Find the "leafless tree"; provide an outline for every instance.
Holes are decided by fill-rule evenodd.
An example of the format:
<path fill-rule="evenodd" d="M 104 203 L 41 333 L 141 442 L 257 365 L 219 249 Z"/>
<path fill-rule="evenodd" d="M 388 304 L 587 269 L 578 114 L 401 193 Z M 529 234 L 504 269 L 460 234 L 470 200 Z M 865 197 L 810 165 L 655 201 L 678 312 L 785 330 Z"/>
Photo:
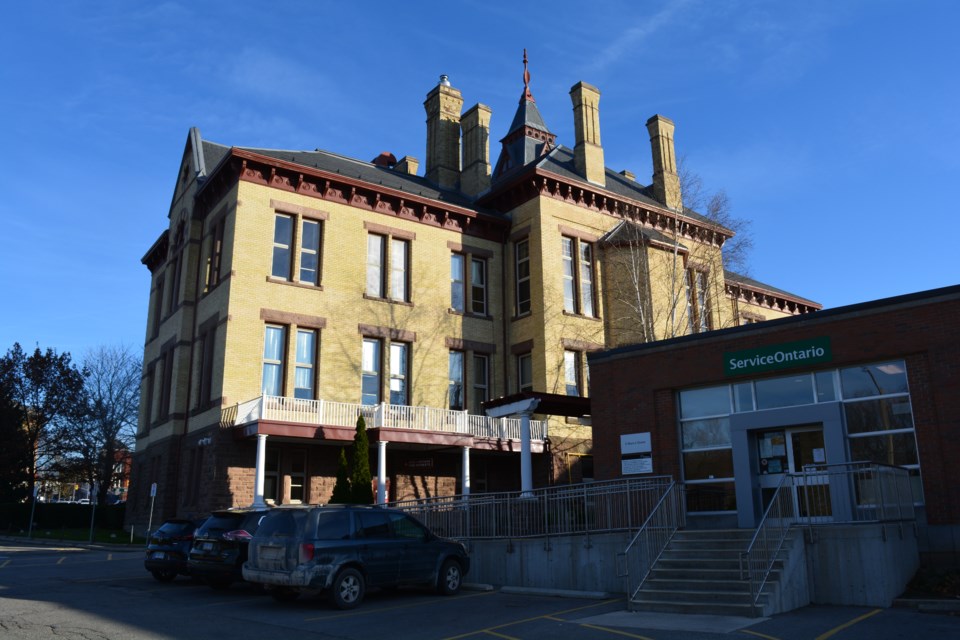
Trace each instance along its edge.
<path fill-rule="evenodd" d="M 83 415 L 63 427 L 59 433 L 63 452 L 62 464 L 80 474 L 91 486 L 99 484 L 98 499 L 102 503 L 117 477 L 125 469 L 124 458 L 134 448 L 139 403 L 142 362 L 140 356 L 125 346 L 101 346 L 87 353 L 84 359 L 84 365 L 87 375 L 85 382 L 86 401 Z"/>

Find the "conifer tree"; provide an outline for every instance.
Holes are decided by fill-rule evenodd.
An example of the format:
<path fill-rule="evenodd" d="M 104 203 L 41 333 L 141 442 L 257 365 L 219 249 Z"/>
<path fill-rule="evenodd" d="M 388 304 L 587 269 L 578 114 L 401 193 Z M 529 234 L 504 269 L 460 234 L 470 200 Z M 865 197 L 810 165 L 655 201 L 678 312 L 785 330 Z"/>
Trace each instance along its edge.
<path fill-rule="evenodd" d="M 346 455 L 346 447 L 340 449 L 336 481 L 329 504 L 347 504 L 351 502 L 351 493 L 350 480 L 347 460 Z"/>
<path fill-rule="evenodd" d="M 350 483 L 351 497 L 351 502 L 355 504 L 373 504 L 372 480 L 369 462 L 369 443 L 364 419 L 362 415 L 358 417 L 353 448 L 353 463 Z"/>

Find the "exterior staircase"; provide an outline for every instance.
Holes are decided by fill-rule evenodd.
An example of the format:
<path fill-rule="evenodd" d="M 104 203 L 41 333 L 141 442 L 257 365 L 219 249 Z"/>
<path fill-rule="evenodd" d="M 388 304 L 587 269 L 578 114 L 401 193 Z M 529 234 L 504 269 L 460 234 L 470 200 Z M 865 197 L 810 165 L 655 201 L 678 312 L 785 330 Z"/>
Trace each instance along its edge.
<path fill-rule="evenodd" d="M 782 558 L 778 560 L 756 606 L 752 603 L 749 582 L 740 577 L 740 553 L 746 549 L 755 531 L 749 530 L 678 530 L 651 570 L 650 574 L 640 590 L 630 604 L 630 610 L 677 613 L 722 615 L 751 617 L 765 614 L 771 592 L 778 586 L 783 564 Z"/>

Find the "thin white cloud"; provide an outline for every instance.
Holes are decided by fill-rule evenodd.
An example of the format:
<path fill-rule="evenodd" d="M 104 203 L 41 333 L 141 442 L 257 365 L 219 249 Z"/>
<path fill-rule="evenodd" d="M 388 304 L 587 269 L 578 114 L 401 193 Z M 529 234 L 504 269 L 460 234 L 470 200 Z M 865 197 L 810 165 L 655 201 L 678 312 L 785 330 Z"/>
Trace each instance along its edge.
<path fill-rule="evenodd" d="M 662 9 L 650 16 L 645 16 L 635 24 L 629 27 L 614 38 L 612 42 L 599 53 L 588 69 L 595 72 L 602 71 L 615 64 L 634 52 L 646 42 L 676 22 L 679 17 L 692 2 L 688 0 L 679 0 L 666 3 Z"/>

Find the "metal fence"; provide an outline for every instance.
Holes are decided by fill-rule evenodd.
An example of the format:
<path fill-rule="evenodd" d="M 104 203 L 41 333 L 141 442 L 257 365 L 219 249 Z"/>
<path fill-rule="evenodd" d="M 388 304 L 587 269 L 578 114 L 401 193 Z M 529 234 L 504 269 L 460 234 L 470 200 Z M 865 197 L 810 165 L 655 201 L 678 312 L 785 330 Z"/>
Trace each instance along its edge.
<path fill-rule="evenodd" d="M 628 599 L 632 600 L 636 596 L 657 560 L 662 554 L 677 530 L 685 526 L 685 515 L 684 492 L 681 484 L 676 483 L 671 480 L 647 518 L 624 551 L 618 555 L 618 576 L 627 578 Z"/>
<path fill-rule="evenodd" d="M 534 490 L 525 495 L 520 492 L 489 493 L 393 502 L 389 506 L 401 509 L 417 517 L 432 530 L 442 536 L 459 539 L 516 538 L 638 530 L 673 482 L 667 476 L 641 479 L 627 479 L 559 486 Z"/>

